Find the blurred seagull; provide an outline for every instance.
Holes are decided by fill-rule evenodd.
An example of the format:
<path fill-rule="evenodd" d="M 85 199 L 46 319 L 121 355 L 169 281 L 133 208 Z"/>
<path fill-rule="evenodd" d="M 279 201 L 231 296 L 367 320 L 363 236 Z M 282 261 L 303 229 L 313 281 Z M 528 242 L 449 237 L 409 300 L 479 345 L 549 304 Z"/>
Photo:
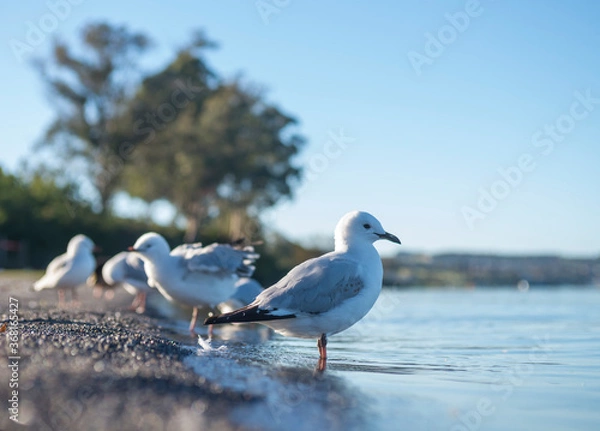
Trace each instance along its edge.
<path fill-rule="evenodd" d="M 305 338 L 316 338 L 320 356 L 318 370 L 323 371 L 326 366 L 327 351 L 326 353 L 327 337 L 345 330 L 364 317 L 374 304 L 381 290 L 383 273 L 382 263 L 378 253 L 373 244 L 376 240 L 385 239 L 400 245 L 400 240 L 395 236 L 385 231 L 379 221 L 369 213 L 354 211 L 343 216 L 335 228 L 335 250 L 320 257 L 308 260 L 292 269 L 286 276 L 277 283 L 264 291 L 249 305 L 232 312 L 206 319 L 205 324 L 214 324 L 244 322 L 258 322 L 266 325 L 283 335 Z"/>
<path fill-rule="evenodd" d="M 152 289 L 148 284 L 148 278 L 145 272 L 143 260 L 136 254 L 129 252 L 120 252 L 105 263 L 102 269 L 102 278 L 110 285 L 121 285 L 129 294 L 136 295 L 129 309 L 140 313 L 144 313 L 146 305 L 146 296 Z"/>
<path fill-rule="evenodd" d="M 235 284 L 235 290 L 228 300 L 218 305 L 218 309 L 223 313 L 232 311 L 247 305 L 254 301 L 259 294 L 264 290 L 261 284 L 252 278 L 244 277 L 238 280 Z"/>
<path fill-rule="evenodd" d="M 88 277 L 93 273 L 96 266 L 96 262 L 93 253 L 95 246 L 91 239 L 84 235 L 80 234 L 72 238 L 69 242 L 67 248 L 67 252 L 57 257 L 50 262 L 43 277 L 32 285 L 35 291 L 39 291 L 50 288 L 58 289 L 59 305 L 65 304 L 65 291 L 70 289 L 73 302 L 77 300 L 76 288 L 81 285 L 85 284 Z"/>
<path fill-rule="evenodd" d="M 150 232 L 141 236 L 130 250 L 136 252 L 144 262 L 149 285 L 157 288 L 166 299 L 194 307 L 189 329 L 191 334 L 195 335 L 195 327 L 199 306 L 208 306 L 213 308 L 218 304 L 228 299 L 235 292 L 235 284 L 239 277 L 250 277 L 255 269 L 252 264 L 259 256 L 252 247 L 238 249 L 226 244 L 220 244 L 216 243 L 203 247 L 201 243 L 180 245 L 171 251 L 167 242 L 160 234 Z"/>

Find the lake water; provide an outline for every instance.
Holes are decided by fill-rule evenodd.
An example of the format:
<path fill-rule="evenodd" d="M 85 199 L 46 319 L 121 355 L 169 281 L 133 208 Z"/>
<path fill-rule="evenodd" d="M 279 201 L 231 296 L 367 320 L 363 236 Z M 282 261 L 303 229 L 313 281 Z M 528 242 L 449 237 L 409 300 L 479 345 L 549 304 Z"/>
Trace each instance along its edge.
<path fill-rule="evenodd" d="M 188 363 L 217 386 L 244 391 L 252 400 L 231 411 L 231 418 L 241 426 L 252 429 L 320 430 L 325 429 L 416 430 L 600 430 L 600 288 L 533 288 L 527 291 L 505 288 L 466 290 L 434 289 L 384 290 L 373 310 L 360 322 L 343 333 L 330 337 L 328 348 L 328 369 L 323 375 L 314 371 L 318 356 L 315 340 L 301 340 L 274 335 L 262 326 L 224 326 L 217 329 L 210 348 L 198 348 Z M 181 321 L 178 325 L 183 331 L 188 322 Z"/>

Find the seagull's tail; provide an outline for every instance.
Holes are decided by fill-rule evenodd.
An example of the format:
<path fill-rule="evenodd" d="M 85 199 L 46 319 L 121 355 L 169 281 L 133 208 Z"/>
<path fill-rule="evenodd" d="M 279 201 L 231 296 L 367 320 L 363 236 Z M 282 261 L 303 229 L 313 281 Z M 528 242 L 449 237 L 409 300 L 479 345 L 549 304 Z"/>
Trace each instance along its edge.
<path fill-rule="evenodd" d="M 274 320 L 291 318 L 296 317 L 294 314 L 275 314 L 270 310 L 260 309 L 258 305 L 251 304 L 247 306 L 231 312 L 222 314 L 218 316 L 213 316 L 206 319 L 204 323 L 205 325 L 229 323 L 233 323 L 256 322 Z"/>
<path fill-rule="evenodd" d="M 242 251 L 243 255 L 243 259 L 241 264 L 236 269 L 236 274 L 240 277 L 251 277 L 255 271 L 255 267 L 253 264 L 260 256 L 260 254 L 256 253 L 252 246 L 246 246 Z"/>

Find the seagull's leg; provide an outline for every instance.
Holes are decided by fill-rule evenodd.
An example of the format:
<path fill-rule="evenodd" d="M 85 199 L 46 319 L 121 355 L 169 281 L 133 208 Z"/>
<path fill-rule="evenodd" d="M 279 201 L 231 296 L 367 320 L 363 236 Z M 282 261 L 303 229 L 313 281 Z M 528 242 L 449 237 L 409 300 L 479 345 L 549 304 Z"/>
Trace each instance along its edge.
<path fill-rule="evenodd" d="M 325 370 L 326 369 L 327 355 L 326 349 L 327 341 L 326 334 L 322 334 L 320 338 L 318 340 L 317 344 L 319 351 L 320 356 L 317 368 L 317 370 L 321 372 Z"/>
<path fill-rule="evenodd" d="M 192 318 L 190 324 L 189 330 L 192 337 L 196 337 L 197 333 L 195 331 L 195 327 L 197 319 L 198 311 L 198 307 L 193 307 L 193 311 Z"/>
<path fill-rule="evenodd" d="M 76 288 L 73 288 L 71 291 L 71 305 L 74 306 L 79 306 L 80 304 L 79 299 L 78 301 L 78 296 Z"/>
<path fill-rule="evenodd" d="M 99 299 L 102 297 L 103 293 L 103 289 L 99 286 L 97 286 L 97 285 L 93 287 L 93 297 Z"/>
<path fill-rule="evenodd" d="M 140 298 L 139 294 L 140 293 L 136 294 L 133 300 L 131 305 L 128 308 L 129 311 L 136 311 L 140 304 Z"/>
<path fill-rule="evenodd" d="M 114 299 L 115 293 L 114 289 L 106 289 L 104 293 L 104 298 L 110 301 L 111 301 Z"/>
<path fill-rule="evenodd" d="M 327 354 L 326 349 L 327 341 L 326 334 L 322 334 L 318 341 L 317 345 L 319 349 L 320 358 L 323 359 L 327 359 Z"/>
<path fill-rule="evenodd" d="M 208 325 L 208 338 L 209 340 L 212 339 L 213 334 L 214 326 L 215 325 L 212 324 Z M 209 317 L 211 317 L 215 314 L 212 311 L 208 313 Z"/>
<path fill-rule="evenodd" d="M 64 306 L 65 304 L 65 290 L 60 288 L 58 290 L 58 304 L 59 308 Z"/>
<path fill-rule="evenodd" d="M 145 312 L 146 306 L 146 296 L 147 294 L 143 292 L 142 292 L 138 294 L 139 296 L 139 304 L 136 310 L 137 313 L 142 314 Z"/>

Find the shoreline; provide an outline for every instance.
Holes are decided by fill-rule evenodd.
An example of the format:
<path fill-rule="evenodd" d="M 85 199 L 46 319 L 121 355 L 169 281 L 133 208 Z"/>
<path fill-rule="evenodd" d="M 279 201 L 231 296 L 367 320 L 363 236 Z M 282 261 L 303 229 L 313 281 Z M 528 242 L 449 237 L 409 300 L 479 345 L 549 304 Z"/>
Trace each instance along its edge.
<path fill-rule="evenodd" d="M 276 429 L 310 430 L 321 427 L 329 429 L 356 429 L 364 417 L 355 397 L 332 397 L 336 393 L 350 393 L 343 378 L 328 373 L 318 374 L 305 364 L 273 367 L 267 361 L 259 362 L 247 358 L 245 349 L 253 349 L 269 337 L 262 331 L 245 331 L 245 337 L 257 337 L 256 341 L 218 338 L 213 342 L 216 348 L 196 346 L 176 330 L 177 319 L 163 318 L 125 311 L 132 297 L 118 289 L 113 301 L 93 299 L 90 288 L 80 288 L 81 306 L 74 308 L 56 309 L 56 291 L 29 292 L 30 280 L 0 280 L 0 291 L 4 299 L 0 322 L 10 322 L 8 303 L 11 297 L 19 301 L 17 401 L 18 424 L 10 419 L 11 395 L 10 342 L 8 330 L 0 340 L 0 397 L 3 401 L 0 429 L 7 430 L 28 428 L 42 431 L 94 429 L 194 430 L 203 429 L 235 430 Z"/>

